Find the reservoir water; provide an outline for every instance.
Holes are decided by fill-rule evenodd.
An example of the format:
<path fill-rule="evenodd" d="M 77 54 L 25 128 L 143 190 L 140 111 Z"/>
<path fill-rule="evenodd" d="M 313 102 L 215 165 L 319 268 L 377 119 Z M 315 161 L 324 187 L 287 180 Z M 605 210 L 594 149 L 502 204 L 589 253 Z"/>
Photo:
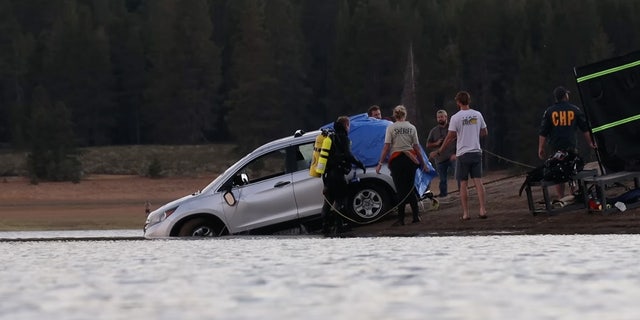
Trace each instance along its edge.
<path fill-rule="evenodd" d="M 498 236 L 375 238 L 328 238 L 307 236 L 251 237 L 233 237 L 199 240 L 142 240 L 140 230 L 119 230 L 115 231 L 0 232 L 0 319 L 448 319 L 640 319 L 639 235 Z"/>

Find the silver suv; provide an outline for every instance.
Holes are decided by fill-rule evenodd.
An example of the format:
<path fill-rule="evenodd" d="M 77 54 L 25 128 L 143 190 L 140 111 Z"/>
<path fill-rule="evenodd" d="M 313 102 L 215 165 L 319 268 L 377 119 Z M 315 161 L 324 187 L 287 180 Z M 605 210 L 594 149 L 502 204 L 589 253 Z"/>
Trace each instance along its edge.
<path fill-rule="evenodd" d="M 144 228 L 144 237 L 151 238 L 180 236 L 197 237 L 211 237 L 234 234 L 293 234 L 317 231 L 321 226 L 321 209 L 323 204 L 322 179 L 310 176 L 309 171 L 315 140 L 320 131 L 304 133 L 298 131 L 292 136 L 273 141 L 254 150 L 235 163 L 202 190 L 164 205 L 148 215 Z M 384 167 L 381 174 L 376 174 L 374 167 L 368 167 L 364 175 L 361 170 L 353 170 L 347 177 L 351 182 L 348 206 L 346 214 L 352 223 L 367 223 L 377 220 L 393 207 L 395 190 L 388 168 Z"/>

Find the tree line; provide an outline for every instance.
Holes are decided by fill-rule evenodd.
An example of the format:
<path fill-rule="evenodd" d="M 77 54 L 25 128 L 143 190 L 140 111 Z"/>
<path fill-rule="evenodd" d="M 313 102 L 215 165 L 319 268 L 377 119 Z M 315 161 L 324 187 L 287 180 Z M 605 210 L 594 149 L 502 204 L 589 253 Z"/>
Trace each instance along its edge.
<path fill-rule="evenodd" d="M 639 49 L 640 41 L 640 1 L 616 0 L 511 0 L 65 0 L 0 0 L 0 144 L 13 149 L 43 148 L 60 145 L 67 151 L 70 147 L 140 144 L 195 144 L 232 141 L 245 150 L 300 129 L 311 130 L 336 119 L 338 115 L 363 113 L 373 103 L 382 106 L 384 116 L 390 116 L 392 107 L 403 103 L 410 111 L 408 119 L 419 127 L 422 142 L 435 122 L 435 111 L 442 108 L 452 114 L 457 110 L 452 98 L 459 89 L 472 93 L 472 107 L 484 113 L 490 134 L 484 142 L 487 150 L 513 160 L 530 164 L 536 161 L 537 130 L 543 110 L 552 102 L 551 90 L 561 84 L 577 92 L 572 68 Z M 501 160 L 490 158 L 490 162 L 499 166 Z M 571 99 L 580 106 L 578 94 Z"/>

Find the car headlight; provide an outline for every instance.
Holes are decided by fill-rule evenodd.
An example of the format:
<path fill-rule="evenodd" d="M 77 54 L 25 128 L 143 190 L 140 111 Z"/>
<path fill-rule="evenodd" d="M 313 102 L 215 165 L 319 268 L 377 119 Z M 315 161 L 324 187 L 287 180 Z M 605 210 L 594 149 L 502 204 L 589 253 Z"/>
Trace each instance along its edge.
<path fill-rule="evenodd" d="M 146 220 L 146 225 L 148 226 L 153 225 L 159 223 L 163 221 L 176 211 L 178 207 L 177 206 L 167 210 L 161 211 L 157 211 L 150 214 L 148 216 Z"/>

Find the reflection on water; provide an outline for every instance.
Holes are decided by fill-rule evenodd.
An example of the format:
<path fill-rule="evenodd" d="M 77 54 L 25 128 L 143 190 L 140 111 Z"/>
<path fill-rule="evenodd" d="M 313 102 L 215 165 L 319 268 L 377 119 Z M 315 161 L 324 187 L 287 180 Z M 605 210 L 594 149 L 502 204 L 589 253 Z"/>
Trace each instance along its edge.
<path fill-rule="evenodd" d="M 204 240 L 38 241 L 0 241 L 0 284 L 0 319 L 293 319 L 608 319 L 636 319 L 640 314 L 640 282 L 637 271 L 640 236 L 634 235 L 570 236 L 502 236 L 326 239 L 318 237 L 237 237 Z"/>
<path fill-rule="evenodd" d="M 143 237 L 143 229 L 138 230 L 66 230 L 58 231 L 54 230 L 50 231 L 0 231 L 0 240 L 19 239 L 23 240 L 26 239 L 38 239 L 77 238 L 81 239 L 85 238 L 124 238 Z"/>

